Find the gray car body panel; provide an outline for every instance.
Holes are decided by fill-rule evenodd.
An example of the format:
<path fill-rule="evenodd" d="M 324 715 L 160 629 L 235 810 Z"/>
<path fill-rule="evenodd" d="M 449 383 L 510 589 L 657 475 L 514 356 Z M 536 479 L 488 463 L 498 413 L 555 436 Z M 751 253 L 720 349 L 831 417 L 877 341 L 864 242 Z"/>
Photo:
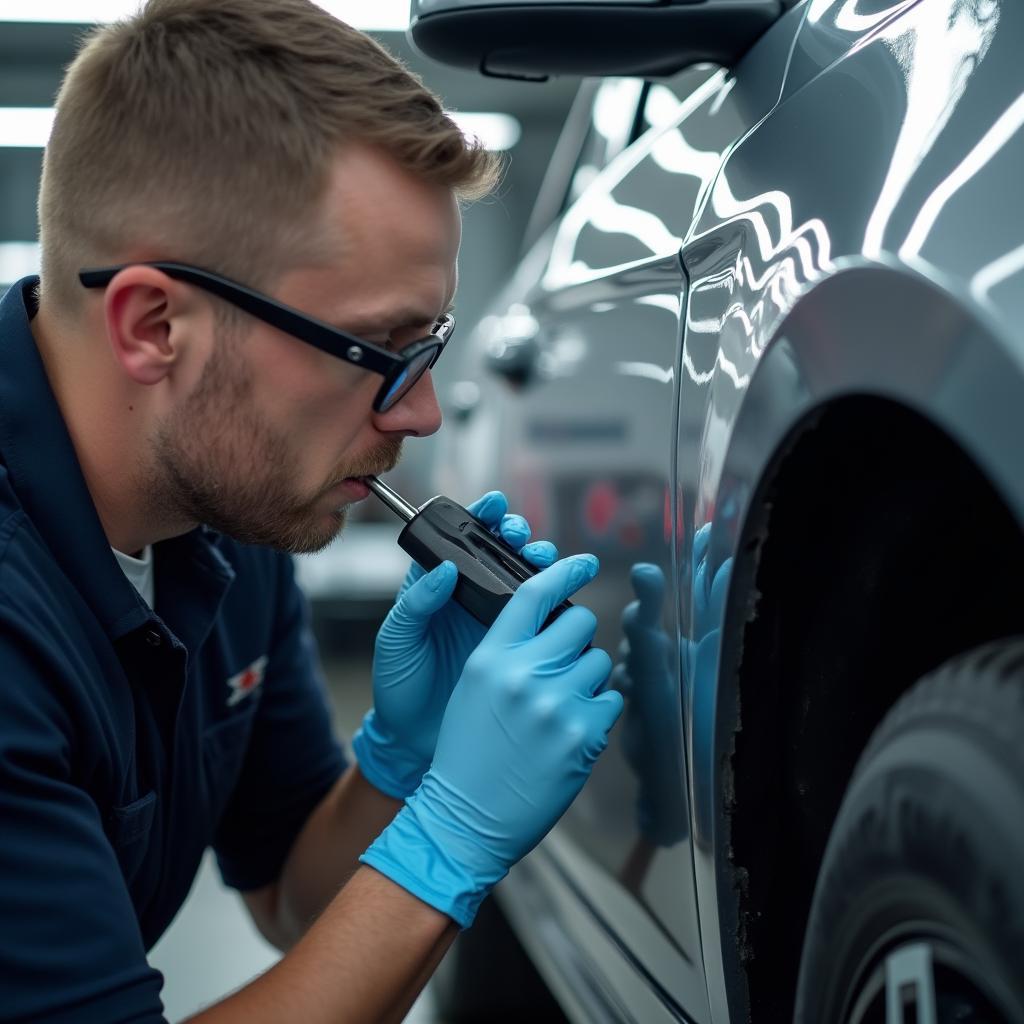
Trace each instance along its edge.
<path fill-rule="evenodd" d="M 677 637 L 675 695 L 681 710 L 679 788 L 688 795 L 681 837 L 646 853 L 644 884 L 637 888 L 627 878 L 638 835 L 632 821 L 637 792 L 618 736 L 566 818 L 535 855 L 541 867 L 512 873 L 501 895 L 513 918 L 530 889 L 546 891 L 550 920 L 581 965 L 576 978 L 601 977 L 623 1019 L 631 1019 L 629 985 L 650 986 L 665 1017 L 723 1024 L 745 1017 L 736 937 L 722 912 L 735 885 L 723 807 L 736 695 L 718 674 L 717 638 L 733 596 L 700 613 L 710 579 L 745 555 L 735 546 L 758 485 L 794 426 L 814 410 L 848 394 L 877 395 L 911 408 L 957 442 L 1024 521 L 1024 485 L 1019 444 L 1024 390 L 1024 248 L 1021 244 L 1024 88 L 1018 50 L 1024 23 L 1020 5 L 992 0 L 812 0 L 786 14 L 732 73 L 718 73 L 681 105 L 676 123 L 648 133 L 613 161 L 532 249 L 468 348 L 467 375 L 481 380 L 486 393 L 475 414 L 450 432 L 440 463 L 447 492 L 472 495 L 497 476 L 513 501 L 566 550 L 607 542 L 600 579 L 581 596 L 602 621 L 596 642 L 616 652 L 621 609 L 631 600 L 629 563 L 655 560 L 678 585 L 664 623 Z M 655 522 L 651 499 L 661 486 L 668 497 L 662 543 L 640 531 L 640 543 L 595 534 L 588 516 L 602 505 L 593 486 L 611 480 L 637 522 Z M 486 374 L 487 351 L 518 330 L 529 334 L 539 353 L 536 378 L 514 392 Z M 521 911 L 517 923 L 548 977 L 568 986 L 555 944 L 538 943 Z M 615 956 L 631 961 L 630 983 L 615 984 Z M 709 523 L 711 544 L 695 559 L 694 536 Z"/>
<path fill-rule="evenodd" d="M 1024 292 L 1020 175 L 1024 159 L 1024 101 L 1017 43 L 1024 28 L 1019 5 L 925 0 L 880 6 L 844 34 L 841 22 L 857 9 L 851 4 L 811 4 L 793 56 L 803 84 L 787 81 L 783 103 L 731 152 L 682 250 L 690 285 L 682 380 L 678 484 L 685 520 L 699 527 L 721 508 L 741 522 L 762 474 L 790 431 L 814 409 L 848 394 L 875 395 L 897 401 L 934 423 L 972 457 L 1017 515 L 1024 519 L 1024 486 L 1020 450 L 1024 352 L 1019 326 Z M 718 676 L 689 680 L 690 748 L 693 764 L 696 873 L 713 1018 L 729 1021 L 723 959 L 736 956 L 735 938 L 721 933 L 720 897 L 733 882 L 720 812 L 736 696 Z M 711 577 L 732 556 L 736 528 L 714 529 L 707 573 Z M 701 686 L 716 687 L 715 696 L 698 699 Z"/>

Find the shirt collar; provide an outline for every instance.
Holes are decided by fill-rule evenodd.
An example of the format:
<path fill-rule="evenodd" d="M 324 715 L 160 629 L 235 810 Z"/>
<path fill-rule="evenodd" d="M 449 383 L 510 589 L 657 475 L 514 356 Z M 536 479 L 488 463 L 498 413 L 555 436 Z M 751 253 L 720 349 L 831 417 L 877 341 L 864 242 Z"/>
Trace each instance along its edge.
<path fill-rule="evenodd" d="M 19 501 L 64 572 L 93 611 L 113 641 L 155 617 L 118 566 L 97 513 L 29 324 L 37 309 L 37 277 L 29 277 L 12 286 L 0 302 L 0 453 Z M 216 537 L 201 527 L 175 541 L 175 546 L 196 549 L 199 561 L 207 563 L 224 588 L 232 574 L 214 543 Z"/>

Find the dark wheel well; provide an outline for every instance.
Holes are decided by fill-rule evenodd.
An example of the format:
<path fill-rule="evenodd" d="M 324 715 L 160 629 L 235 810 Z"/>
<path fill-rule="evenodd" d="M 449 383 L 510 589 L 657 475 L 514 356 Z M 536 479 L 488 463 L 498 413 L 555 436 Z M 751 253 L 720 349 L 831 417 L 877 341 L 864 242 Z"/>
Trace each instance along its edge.
<path fill-rule="evenodd" d="M 722 681 L 735 683 L 735 718 L 719 713 L 725 842 L 719 844 L 723 937 L 731 992 L 746 992 L 753 1023 L 791 1021 L 802 939 L 817 874 L 830 829 L 858 756 L 887 710 L 917 679 L 959 652 L 992 639 L 1024 631 L 1024 540 L 1019 526 L 986 477 L 947 435 L 906 407 L 878 398 L 849 397 L 813 414 L 792 435 L 755 498 L 741 538 L 722 648 Z"/>

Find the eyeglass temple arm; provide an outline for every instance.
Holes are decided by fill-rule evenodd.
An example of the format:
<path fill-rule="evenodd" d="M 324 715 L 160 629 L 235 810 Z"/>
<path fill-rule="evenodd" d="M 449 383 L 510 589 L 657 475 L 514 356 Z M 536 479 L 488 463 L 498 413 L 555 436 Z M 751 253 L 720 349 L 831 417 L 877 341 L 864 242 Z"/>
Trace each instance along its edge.
<path fill-rule="evenodd" d="M 297 336 L 325 352 L 335 356 L 339 355 L 339 349 L 344 349 L 346 360 L 384 375 L 396 365 L 402 365 L 404 361 L 389 353 L 357 338 L 279 303 L 273 303 L 243 285 L 182 265 L 170 263 L 147 263 L 172 277 L 200 287 L 278 329 Z M 123 267 L 113 267 L 81 270 L 79 274 L 80 283 L 89 288 L 106 286 Z"/>

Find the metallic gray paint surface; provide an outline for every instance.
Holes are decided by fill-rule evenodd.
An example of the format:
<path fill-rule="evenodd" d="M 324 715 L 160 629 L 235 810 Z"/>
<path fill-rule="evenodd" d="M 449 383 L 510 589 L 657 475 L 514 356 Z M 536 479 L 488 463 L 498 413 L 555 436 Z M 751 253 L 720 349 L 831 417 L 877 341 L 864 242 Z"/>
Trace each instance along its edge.
<path fill-rule="evenodd" d="M 813 409 L 846 394 L 876 395 L 898 401 L 932 421 L 968 452 L 1024 521 L 1024 474 L 1020 446 L 1024 373 L 1024 196 L 1024 80 L 1019 51 L 1024 11 L 1010 0 L 809 0 L 779 21 L 732 74 L 717 74 L 680 108 L 677 124 L 644 137 L 609 166 L 528 256 L 475 341 L 471 357 L 482 371 L 482 348 L 517 330 L 532 331 L 539 347 L 538 378 L 516 393 L 491 379 L 479 415 L 451 436 L 449 493 L 475 493 L 471 462 L 492 473 L 498 451 L 500 481 L 544 534 L 567 550 L 596 547 L 586 528 L 587 489 L 604 482 L 632 517 L 642 544 L 608 536 L 600 582 L 581 596 L 602 619 L 598 641 L 615 654 L 619 613 L 632 598 L 627 569 L 640 558 L 659 563 L 677 584 L 678 607 L 665 611 L 684 655 L 678 682 L 691 798 L 686 839 L 653 854 L 646 886 L 632 892 L 621 874 L 639 838 L 633 816 L 636 786 L 617 736 L 594 777 L 545 847 L 576 879 L 587 879 L 593 907 L 664 990 L 696 1021 L 738 1022 L 744 994 L 726 988 L 739 953 L 720 916 L 721 896 L 734 886 L 724 814 L 727 780 L 722 773 L 734 730 L 732 681 L 717 677 L 717 644 L 725 601 L 698 616 L 697 587 L 726 586 L 744 518 L 767 465 L 795 424 Z M 564 912 L 558 920 L 581 954 L 609 966 L 581 916 Z M 671 544 L 657 541 L 650 495 L 666 487 Z M 701 558 L 694 559 L 694 536 L 709 523 L 712 538 Z M 706 996 L 698 994 L 701 966 L 706 973 Z M 682 898 L 695 890 L 696 912 Z M 681 251 L 683 273 L 670 260 Z"/>
<path fill-rule="evenodd" d="M 750 498 L 770 457 L 802 414 L 838 395 L 861 393 L 895 398 L 937 423 L 973 456 L 1020 515 L 1024 508 L 1020 434 L 1022 284 L 1020 171 L 1024 157 L 1024 106 L 1018 44 L 1024 24 L 1020 5 L 925 0 L 914 4 L 873 5 L 877 13 L 900 7 L 903 13 L 865 33 L 839 32 L 856 4 L 810 3 L 793 61 L 806 73 L 809 53 L 830 64 L 797 88 L 730 154 L 682 251 L 691 286 L 684 345 L 678 483 L 686 523 L 715 522 L 709 573 L 729 558 Z M 718 678 L 691 680 L 690 722 L 698 889 L 713 1019 L 728 1020 L 719 924 L 719 887 L 731 884 L 720 814 L 725 782 L 721 772 L 732 725 L 717 720 L 720 708 L 733 706 L 733 693 L 695 701 L 693 685 L 723 686 Z M 840 37 L 850 45 L 845 57 L 834 59 Z"/>

